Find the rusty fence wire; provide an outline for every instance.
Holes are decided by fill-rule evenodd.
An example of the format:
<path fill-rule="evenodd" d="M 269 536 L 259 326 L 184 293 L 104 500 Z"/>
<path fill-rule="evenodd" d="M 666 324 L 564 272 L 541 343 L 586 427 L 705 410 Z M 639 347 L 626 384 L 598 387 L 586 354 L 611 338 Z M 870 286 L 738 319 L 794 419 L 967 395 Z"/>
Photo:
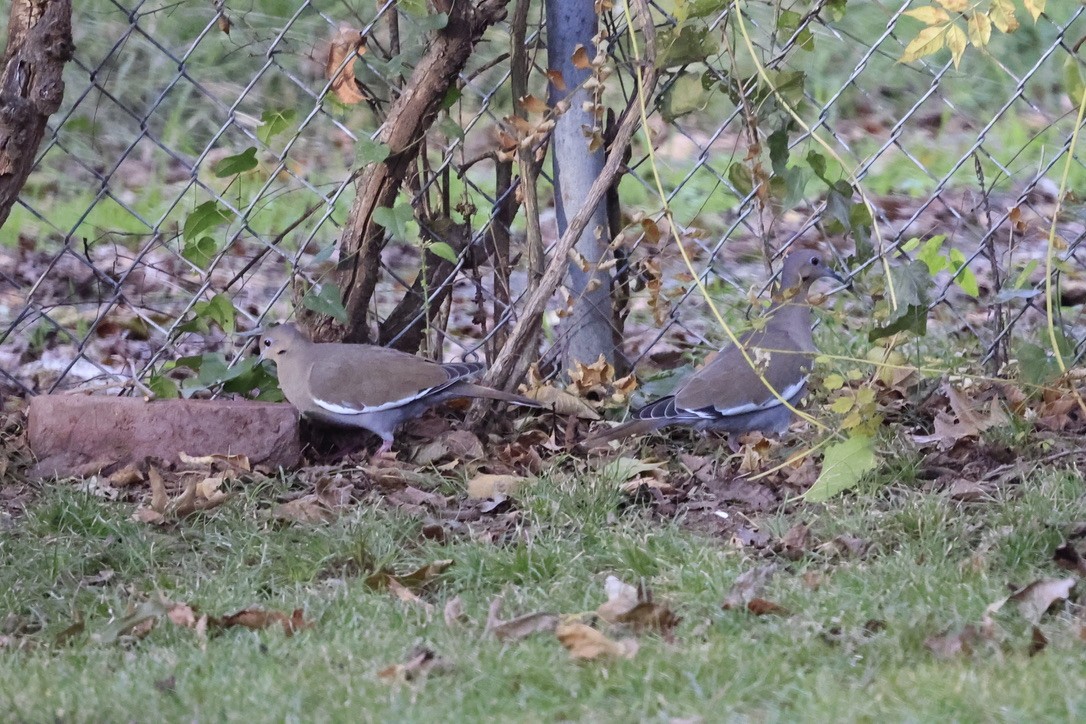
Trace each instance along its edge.
<path fill-rule="evenodd" d="M 1083 69 L 1074 52 L 1086 26 L 1080 3 L 1053 1 L 1035 22 L 1019 8 L 1020 27 L 966 53 L 956 67 L 949 52 L 898 62 L 923 26 L 905 13 L 922 2 L 746 2 L 742 19 L 730 2 L 650 2 L 661 79 L 615 189 L 622 240 L 613 270 L 622 304 L 624 356 L 639 370 L 671 366 L 689 349 L 723 340 L 707 300 L 739 314 L 787 248 L 808 242 L 827 246 L 855 279 L 864 315 L 849 328 L 890 327 L 889 297 L 902 292 L 928 310 L 927 339 L 956 338 L 972 364 L 996 366 L 1013 356 L 1048 346 L 1046 294 L 1052 284 L 1058 341 L 1075 360 L 1086 346 L 1086 280 L 1081 261 L 1086 230 L 1086 152 L 1075 141 Z M 299 305 L 334 315 L 340 292 L 332 281 L 358 170 L 382 155 L 376 139 L 385 111 L 442 23 L 426 3 L 283 0 L 257 3 L 96 0 L 75 7 L 76 56 L 65 72 L 65 105 L 52 119 L 34 171 L 0 236 L 0 389 L 15 396 L 75 388 L 146 390 L 152 379 L 171 379 L 185 395 L 214 390 L 245 358 L 244 342 L 230 334 L 289 317 Z M 411 289 L 423 263 L 419 226 L 433 223 L 423 209 L 441 208 L 467 230 L 467 242 L 455 244 L 457 282 L 436 313 L 424 303 L 426 353 L 450 359 L 493 354 L 493 341 L 514 322 L 528 283 L 524 213 L 507 214 L 523 202 L 517 184 L 503 184 L 497 169 L 515 105 L 509 62 L 509 18 L 486 32 L 433 127 L 402 195 L 417 213 L 394 216 L 371 309 L 376 323 L 387 318 Z M 611 70 L 601 102 L 618 114 L 638 97 L 634 79 L 645 37 L 629 31 L 624 4 L 599 3 Z M 528 12 L 529 91 L 545 99 L 549 80 L 542 2 Z M 341 33 L 361 33 L 366 51 L 351 64 L 358 87 L 337 90 L 334 45 Z M 496 233 L 511 238 L 509 290 L 497 290 L 483 250 Z M 552 245 L 558 237 L 549 158 L 539 178 L 543 240 Z M 546 312 L 539 359 L 560 336 L 567 300 L 559 292 Z M 932 283 L 920 291 L 900 288 L 911 278 L 886 273 L 918 259 L 925 264 Z M 860 188 L 875 217 L 864 217 Z M 448 229 L 426 228 L 436 240 Z"/>

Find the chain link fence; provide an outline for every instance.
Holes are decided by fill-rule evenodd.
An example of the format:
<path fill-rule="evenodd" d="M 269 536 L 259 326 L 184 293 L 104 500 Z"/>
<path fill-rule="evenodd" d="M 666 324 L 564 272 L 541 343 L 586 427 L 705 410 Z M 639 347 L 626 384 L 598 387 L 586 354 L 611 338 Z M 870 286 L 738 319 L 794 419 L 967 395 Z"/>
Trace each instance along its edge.
<path fill-rule="evenodd" d="M 1075 143 L 1082 72 L 1074 47 L 1086 31 L 1081 4 L 1055 1 L 1034 23 L 1020 7 L 1021 27 L 966 52 L 957 68 L 948 52 L 897 62 L 923 26 L 906 14 L 910 2 L 746 3 L 743 16 L 721 2 L 651 2 L 660 80 L 613 192 L 614 290 L 626 360 L 640 372 L 673 366 L 693 346 L 718 346 L 724 338 L 708 304 L 740 312 L 788 247 L 818 242 L 854 275 L 861 300 L 849 326 L 893 330 L 897 295 L 928 308 L 927 339 L 958 339 L 972 363 L 999 366 L 1028 344 L 1044 358 L 1050 282 L 1060 343 L 1077 360 L 1086 344 L 1086 280 L 1080 261 L 1086 226 L 1084 150 Z M 36 166 L 0 236 L 0 387 L 20 396 L 80 387 L 194 394 L 240 380 L 234 391 L 252 391 L 242 342 L 231 335 L 307 309 L 334 317 L 341 312 L 337 242 L 350 210 L 359 170 L 381 158 L 380 125 L 443 19 L 424 3 L 282 0 L 255 3 L 94 0 L 74 8 L 75 56 L 65 72 L 66 96 L 39 151 Z M 516 164 L 508 164 L 518 103 L 510 68 L 511 38 L 520 38 L 509 17 L 486 31 L 429 132 L 396 206 L 380 222 L 390 233 L 369 309 L 376 327 L 405 314 L 379 341 L 395 344 L 397 330 L 418 330 L 420 346 L 434 358 L 493 357 L 515 319 L 533 274 Z M 600 2 L 609 73 L 598 97 L 613 112 L 640 112 L 634 79 L 646 38 L 629 30 L 625 6 Z M 528 91 L 535 100 L 562 81 L 547 71 L 543 2 L 527 8 Z M 542 360 L 560 337 L 570 300 L 560 290 L 547 309 L 535 357 Z M 559 237 L 549 164 L 541 166 L 539 223 L 547 247 Z M 931 288 L 909 291 L 909 278 L 887 273 L 921 259 L 932 278 Z M 432 290 L 425 265 L 448 260 L 455 282 Z M 1055 214 L 1055 254 L 1049 259 L 1049 224 Z"/>

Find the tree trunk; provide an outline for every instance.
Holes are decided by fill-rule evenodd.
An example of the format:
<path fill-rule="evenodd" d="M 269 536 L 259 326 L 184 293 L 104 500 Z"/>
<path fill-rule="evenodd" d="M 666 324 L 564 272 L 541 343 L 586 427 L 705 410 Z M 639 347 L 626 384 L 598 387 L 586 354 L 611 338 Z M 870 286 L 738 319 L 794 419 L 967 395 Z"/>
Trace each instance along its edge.
<path fill-rule="evenodd" d="M 0 73 L 0 228 L 4 224 L 33 166 L 37 150 L 43 138 L 49 116 L 58 110 L 62 102 L 64 89 L 62 74 L 65 63 L 71 59 L 74 48 L 71 32 L 71 0 L 14 0 L 9 13 L 8 40 Z"/>
<path fill-rule="evenodd" d="M 490 26 L 504 17 L 508 0 L 484 0 L 480 2 L 442 1 L 435 2 L 435 7 L 448 14 L 448 25 L 434 33 L 426 52 L 391 108 L 378 140 L 389 148 L 389 155 L 385 160 L 368 168 L 359 178 L 356 196 L 340 239 L 340 267 L 345 306 L 349 320 L 342 339 L 347 342 L 367 342 L 370 338 L 367 310 L 379 277 L 380 255 L 384 244 L 385 230 L 373 221 L 372 215 L 377 208 L 393 206 L 407 172 L 417 156 L 422 139 L 433 122 L 448 91 L 468 61 L 475 45 Z"/>
<path fill-rule="evenodd" d="M 552 84 L 551 103 L 567 98 L 569 109 L 558 118 L 552 139 L 554 173 L 556 189 L 555 199 L 559 234 L 565 234 L 568 219 L 576 215 L 584 204 L 590 187 L 601 174 L 605 159 L 602 144 L 594 151 L 589 151 L 590 140 L 582 129 L 602 126 L 584 105 L 593 101 L 593 94 L 583 88 L 583 84 L 592 74 L 592 68 L 577 68 L 572 58 L 578 45 L 584 46 L 590 58 L 596 56 L 592 40 L 597 31 L 597 17 L 593 0 L 546 0 L 548 67 L 560 71 L 568 91 L 559 91 Z M 577 362 L 592 363 L 602 354 L 608 362 L 614 363 L 615 350 L 612 332 L 611 277 L 609 272 L 599 270 L 598 266 L 608 255 L 610 233 L 606 207 L 599 203 L 591 214 L 589 222 L 576 243 L 577 258 L 570 261 L 567 273 L 567 286 L 573 300 L 571 315 L 564 324 L 560 339 L 567 369 L 572 368 Z"/>

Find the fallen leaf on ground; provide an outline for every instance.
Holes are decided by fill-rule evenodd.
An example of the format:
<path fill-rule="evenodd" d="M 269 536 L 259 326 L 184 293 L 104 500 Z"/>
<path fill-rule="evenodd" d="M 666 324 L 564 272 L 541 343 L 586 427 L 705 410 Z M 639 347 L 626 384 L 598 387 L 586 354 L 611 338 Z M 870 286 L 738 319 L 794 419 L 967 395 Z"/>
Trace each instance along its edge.
<path fill-rule="evenodd" d="M 448 664 L 431 650 L 424 647 L 420 647 L 412 651 L 404 663 L 390 665 L 377 672 L 378 677 L 386 682 L 411 681 L 430 673 L 446 668 Z"/>
<path fill-rule="evenodd" d="M 462 601 L 459 595 L 445 603 L 443 612 L 445 624 L 449 627 L 453 627 L 458 624 L 464 621 L 466 617 L 463 611 Z"/>
<path fill-rule="evenodd" d="M 485 457 L 483 445 L 477 436 L 466 430 L 452 430 L 441 434 L 435 439 L 421 446 L 415 453 L 412 459 L 415 464 L 422 466 L 430 465 L 447 459 L 468 460 L 477 460 Z"/>
<path fill-rule="evenodd" d="M 471 479 L 467 486 L 467 494 L 469 498 L 478 499 L 493 498 L 498 495 L 513 496 L 532 479 L 515 475 L 493 474 L 480 474 Z"/>
<path fill-rule="evenodd" d="M 296 523 L 309 524 L 330 522 L 335 517 L 334 513 L 321 502 L 316 494 L 311 494 L 278 505 L 271 510 L 271 515 L 274 519 Z"/>
<path fill-rule="evenodd" d="M 434 609 L 433 605 L 423 600 L 415 593 L 394 578 L 388 579 L 388 589 L 391 594 L 401 601 L 420 606 L 425 612 L 428 618 L 432 614 Z"/>
<path fill-rule="evenodd" d="M 582 660 L 594 660 L 602 657 L 625 658 L 631 658 L 636 654 L 639 647 L 635 639 L 627 639 L 616 641 L 609 638 L 600 631 L 580 622 L 560 623 L 554 631 L 558 639 L 574 658 Z"/>
<path fill-rule="evenodd" d="M 109 477 L 109 481 L 112 486 L 117 487 L 124 487 L 138 483 L 143 481 L 143 475 L 139 469 L 135 464 L 130 464 L 113 473 Z"/>
<path fill-rule="evenodd" d="M 366 585 L 376 590 L 382 590 L 389 587 L 390 581 L 395 581 L 400 585 L 416 593 L 425 587 L 453 564 L 453 560 L 438 560 L 427 564 L 409 573 L 403 574 L 396 574 L 384 569 L 378 571 L 365 578 Z"/>
<path fill-rule="evenodd" d="M 809 529 L 804 523 L 797 523 L 790 528 L 782 537 L 775 547 L 777 553 L 782 556 L 790 560 L 797 560 L 807 553 L 809 538 Z"/>
<path fill-rule="evenodd" d="M 924 644 L 937 658 L 948 659 L 963 655 L 971 654 L 974 645 L 982 639 L 981 633 L 974 625 L 967 625 L 956 631 L 947 631 L 941 634 L 926 638 Z"/>
<path fill-rule="evenodd" d="M 1042 652 L 1046 647 L 1049 642 L 1047 638 L 1038 626 L 1032 626 L 1031 633 L 1031 642 L 1028 651 L 1030 657 Z"/>
<path fill-rule="evenodd" d="M 202 465 L 226 467 L 232 468 L 246 472 L 251 472 L 251 465 L 247 456 L 241 455 L 217 454 L 202 456 L 191 456 L 184 452 L 180 452 L 178 456 L 182 463 L 193 465 Z"/>
<path fill-rule="evenodd" d="M 763 598 L 754 598 L 747 603 L 747 610 L 754 615 L 758 616 L 767 615 L 789 616 L 791 613 L 788 609 L 778 604 Z"/>
<path fill-rule="evenodd" d="M 110 644 L 125 636 L 132 636 L 136 638 L 143 638 L 152 630 L 157 620 L 169 613 L 174 604 L 162 599 L 153 599 L 131 606 L 124 616 L 109 623 L 102 630 L 91 635 L 92 640 L 101 644 Z"/>
<path fill-rule="evenodd" d="M 1062 568 L 1076 573 L 1081 577 L 1086 577 L 1086 562 L 1071 543 L 1065 543 L 1054 551 L 1053 558 L 1055 563 Z"/>
<path fill-rule="evenodd" d="M 523 615 L 504 622 L 500 617 L 500 612 L 503 600 L 500 596 L 492 601 L 489 607 L 487 620 L 484 631 L 493 635 L 500 641 L 507 642 L 516 641 L 537 633 L 554 631 L 558 624 L 558 616 L 548 612 L 539 612 Z"/>
<path fill-rule="evenodd" d="M 1068 577 L 1063 579 L 1043 579 L 1033 582 L 1010 596 L 1007 600 L 1016 604 L 1020 613 L 1029 621 L 1035 623 L 1057 602 L 1067 599 L 1076 582 L 1075 578 Z"/>
<path fill-rule="evenodd" d="M 600 420 L 600 415 L 583 400 L 570 393 L 550 385 L 544 385 L 525 392 L 525 396 L 538 402 L 546 409 L 563 416 L 570 415 L 589 420 Z"/>
<path fill-rule="evenodd" d="M 722 608 L 728 610 L 739 608 L 745 608 L 748 603 L 759 596 L 762 590 L 778 569 L 778 564 L 771 563 L 748 570 L 736 578 L 732 588 L 725 597 Z"/>
<path fill-rule="evenodd" d="M 597 614 L 608 623 L 630 625 L 637 634 L 650 630 L 657 631 L 667 638 L 680 620 L 667 606 L 654 601 L 651 591 L 643 587 L 635 587 L 625 583 L 613 575 L 606 578 L 605 591 L 609 599 L 597 608 Z"/>
<path fill-rule="evenodd" d="M 247 608 L 212 622 L 217 628 L 228 628 L 238 626 L 254 630 L 261 630 L 278 625 L 288 637 L 295 633 L 313 627 L 312 623 L 305 620 L 303 609 L 299 608 L 294 610 L 290 616 L 282 612 L 257 608 Z"/>

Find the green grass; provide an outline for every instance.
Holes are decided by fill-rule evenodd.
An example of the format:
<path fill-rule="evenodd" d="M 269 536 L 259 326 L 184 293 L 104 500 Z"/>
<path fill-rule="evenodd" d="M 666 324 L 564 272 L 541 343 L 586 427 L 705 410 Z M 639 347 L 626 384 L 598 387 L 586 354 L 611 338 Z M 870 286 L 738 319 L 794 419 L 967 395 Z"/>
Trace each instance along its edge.
<path fill-rule="evenodd" d="M 1041 655 L 1029 658 L 1027 625 L 1009 614 L 1001 618 L 1007 638 L 954 661 L 936 660 L 922 645 L 928 635 L 978 620 L 986 604 L 1006 594 L 1006 586 L 1057 573 L 1049 559 L 1066 525 L 1086 518 L 1086 500 L 1078 475 L 1054 473 L 1032 478 L 1006 499 L 965 508 L 903 486 L 770 516 L 760 524 L 778 534 L 802 519 L 820 541 L 845 533 L 870 541 L 870 551 L 861 558 L 831 559 L 816 553 L 783 567 L 764 594 L 794 612 L 790 617 L 758 617 L 719 608 L 736 575 L 765 561 L 670 523 L 649 520 L 639 508 L 623 508 L 612 485 L 591 477 L 564 483 L 542 482 L 522 494 L 523 531 L 501 545 L 459 539 L 445 546 L 421 539 L 420 521 L 368 500 L 328 526 L 284 526 L 270 523 L 263 512 L 287 482 L 251 486 L 223 508 L 168 531 L 130 521 L 132 506 L 93 498 L 62 483 L 51 486 L 0 540 L 0 612 L 42 624 L 35 650 L 0 650 L 0 704 L 17 720 L 390 720 L 667 720 L 672 717 L 739 720 L 1068 720 L 1082 717 L 1086 695 L 1066 677 L 1081 666 L 1083 647 L 1067 614 L 1051 615 L 1042 626 L 1052 643 Z M 631 582 L 643 580 L 683 618 L 672 644 L 648 635 L 633 660 L 575 663 L 549 633 L 504 645 L 482 633 L 488 603 L 504 594 L 504 617 L 541 610 L 571 613 L 592 610 L 604 600 L 602 582 L 609 572 Z M 92 638 L 137 595 L 159 593 L 217 615 L 254 605 L 288 610 L 302 606 L 316 626 L 298 635 L 230 629 L 201 642 L 193 632 L 165 624 L 131 645 L 98 643 Z M 405 571 L 444 557 L 454 561 L 431 596 L 436 616 L 366 587 L 363 578 L 374 565 Z M 399 686 L 382 682 L 375 673 L 422 643 L 451 664 L 448 671 Z M 470 620 L 458 628 L 445 627 L 440 607 L 458 595 Z M 48 644 L 79 612 L 88 631 L 59 649 Z M 105 587 L 84 587 L 79 581 L 106 568 L 116 573 Z M 824 578 L 816 591 L 803 584 L 807 571 Z M 864 635 L 865 621 L 885 621 L 885 630 Z M 343 575 L 348 558 L 360 563 L 360 575 Z M 154 684 L 173 676 L 175 688 L 164 693 Z"/>

